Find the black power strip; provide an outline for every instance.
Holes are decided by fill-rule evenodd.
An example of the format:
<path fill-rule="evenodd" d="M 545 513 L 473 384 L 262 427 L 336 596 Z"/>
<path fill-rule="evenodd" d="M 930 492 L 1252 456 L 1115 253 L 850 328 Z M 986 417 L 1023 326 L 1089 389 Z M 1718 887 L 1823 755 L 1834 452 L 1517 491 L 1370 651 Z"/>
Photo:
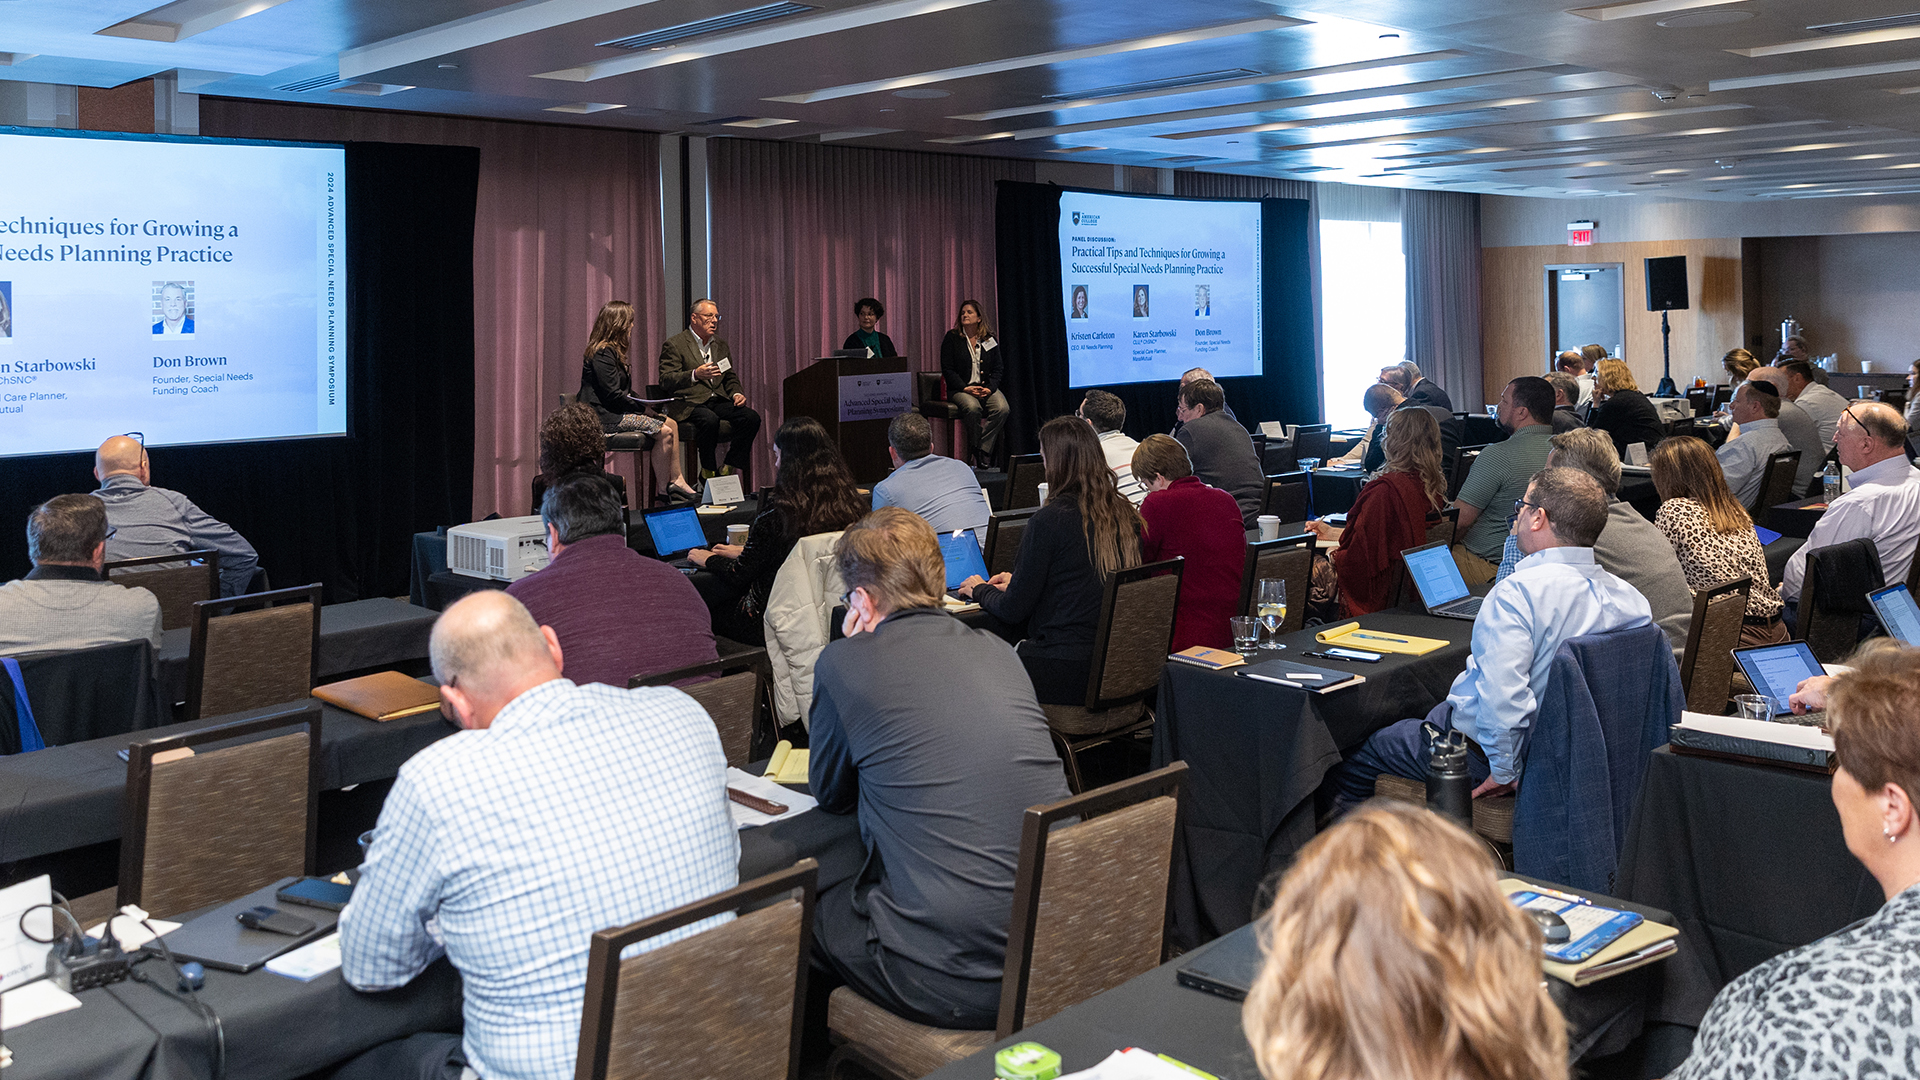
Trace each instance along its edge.
<path fill-rule="evenodd" d="M 47 958 L 47 975 L 60 990 L 72 993 L 125 981 L 130 977 L 131 965 L 127 956 L 116 948 L 109 950 L 96 947 L 78 956 L 66 956 L 60 947 L 50 951 Z"/>

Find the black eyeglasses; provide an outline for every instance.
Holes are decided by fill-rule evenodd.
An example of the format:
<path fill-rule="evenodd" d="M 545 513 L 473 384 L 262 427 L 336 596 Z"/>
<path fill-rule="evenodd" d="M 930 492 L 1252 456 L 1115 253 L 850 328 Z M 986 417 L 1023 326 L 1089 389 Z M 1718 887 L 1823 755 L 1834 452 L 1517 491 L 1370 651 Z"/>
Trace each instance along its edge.
<path fill-rule="evenodd" d="M 144 441 L 145 437 L 143 432 L 135 431 L 123 433 L 122 437 L 128 437 L 133 438 L 142 445 L 143 449 L 145 448 Z"/>
<path fill-rule="evenodd" d="M 1515 501 L 1513 509 L 1513 516 L 1511 520 L 1517 520 L 1523 508 L 1530 507 L 1544 512 L 1544 507 L 1539 504 L 1532 503 L 1524 499 L 1520 499 Z"/>

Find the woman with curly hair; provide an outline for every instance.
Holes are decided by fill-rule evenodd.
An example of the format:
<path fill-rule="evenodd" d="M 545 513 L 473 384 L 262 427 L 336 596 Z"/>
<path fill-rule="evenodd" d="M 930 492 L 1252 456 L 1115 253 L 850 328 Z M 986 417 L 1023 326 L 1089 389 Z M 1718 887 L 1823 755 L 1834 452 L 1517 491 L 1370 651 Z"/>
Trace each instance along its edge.
<path fill-rule="evenodd" d="M 628 494 L 624 477 L 605 471 L 606 437 L 598 417 L 590 406 L 577 402 L 550 413 L 543 422 L 539 432 L 538 472 L 532 480 L 532 513 L 538 513 L 545 491 L 576 473 L 589 473 L 602 476 L 610 482 L 624 503 Z"/>
<path fill-rule="evenodd" d="M 628 361 L 635 314 L 631 304 L 620 299 L 605 303 L 596 318 L 586 346 L 578 400 L 594 409 L 605 433 L 634 433 L 652 440 L 652 465 L 656 481 L 661 482 L 663 493 L 691 499 L 699 493 L 687 483 L 681 462 L 677 424 L 671 419 L 654 414 L 651 407 L 632 394 L 632 381 Z"/>
<path fill-rule="evenodd" d="M 1566 1025 L 1543 983 L 1541 931 L 1500 891 L 1490 854 L 1477 838 L 1423 807 L 1375 802 L 1348 816 L 1303 847 L 1260 927 L 1266 959 L 1243 1006 L 1242 1024 L 1264 1080 L 1565 1080 L 1569 1075 Z"/>
<path fill-rule="evenodd" d="M 751 525 L 745 545 L 722 544 L 688 552 L 688 558 L 708 572 L 692 578 L 712 614 L 715 633 L 744 644 L 765 644 L 764 614 L 777 572 L 802 536 L 843 530 L 871 510 L 870 499 L 861 495 L 838 448 L 818 420 L 803 416 L 787 418 L 772 441 L 777 475 L 768 502 Z"/>

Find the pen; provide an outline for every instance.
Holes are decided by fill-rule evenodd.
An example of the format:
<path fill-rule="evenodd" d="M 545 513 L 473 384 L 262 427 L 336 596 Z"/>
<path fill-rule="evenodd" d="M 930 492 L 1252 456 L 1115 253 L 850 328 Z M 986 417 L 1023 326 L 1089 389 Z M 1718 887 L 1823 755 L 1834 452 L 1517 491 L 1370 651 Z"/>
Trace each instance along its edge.
<path fill-rule="evenodd" d="M 1410 643 L 1409 639 L 1361 631 L 1354 631 L 1349 636 L 1360 639 L 1390 641 L 1403 644 Z"/>

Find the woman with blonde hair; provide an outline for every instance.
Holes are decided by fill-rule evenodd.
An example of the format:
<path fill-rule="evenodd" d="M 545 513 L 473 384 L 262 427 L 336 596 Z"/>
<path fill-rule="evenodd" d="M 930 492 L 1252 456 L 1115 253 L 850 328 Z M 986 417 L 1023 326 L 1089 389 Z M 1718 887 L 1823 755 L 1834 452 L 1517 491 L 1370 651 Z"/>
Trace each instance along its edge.
<path fill-rule="evenodd" d="M 1540 930 L 1500 892 L 1490 855 L 1477 839 L 1423 807 L 1375 802 L 1348 816 L 1303 847 L 1260 927 L 1266 959 L 1243 1007 L 1242 1025 L 1265 1080 L 1564 1080 L 1568 1075 L 1566 1024 L 1542 983 Z"/>
<path fill-rule="evenodd" d="M 1735 386 L 1746 380 L 1748 374 L 1756 368 L 1762 366 L 1759 360 L 1749 351 L 1743 348 L 1734 348 L 1723 355 L 1722 361 L 1723 369 L 1728 378 L 1729 385 Z"/>
<path fill-rule="evenodd" d="M 1307 522 L 1307 528 L 1323 540 L 1339 542 L 1325 560 L 1315 560 L 1314 600 L 1323 604 L 1338 596 L 1341 617 L 1350 618 L 1388 608 L 1402 571 L 1402 551 L 1425 544 L 1428 518 L 1447 504 L 1447 483 L 1441 467 L 1441 434 L 1436 418 L 1424 408 L 1408 408 L 1389 413 L 1383 438 L 1385 463 L 1380 473 L 1363 487 L 1348 514 L 1348 525 L 1339 530 L 1321 521 Z"/>
<path fill-rule="evenodd" d="M 1739 643 L 1743 648 L 1789 640 L 1782 616 L 1784 602 L 1770 582 L 1767 562 L 1748 512 L 1732 494 L 1717 457 L 1703 440 L 1688 436 L 1664 440 L 1651 456 L 1652 481 L 1662 501 L 1654 523 L 1672 546 L 1691 589 L 1698 593 L 1744 577 L 1753 580 Z"/>
<path fill-rule="evenodd" d="M 1040 431 L 1040 448 L 1050 500 L 1032 516 L 1023 534 L 1013 571 L 986 579 L 970 576 L 958 590 L 1005 623 L 1027 623 L 1027 636 L 1017 648 L 1042 704 L 1084 704 L 1095 637 L 1103 606 L 1106 580 L 1115 572 L 1141 564 L 1143 522 L 1139 511 L 1119 491 L 1102 447 L 1090 424 L 1071 414 L 1050 420 Z"/>
<path fill-rule="evenodd" d="M 594 408 L 606 433 L 633 433 L 652 439 L 652 465 L 656 480 L 663 482 L 663 500 L 668 493 L 690 499 L 699 495 L 686 481 L 679 451 L 678 430 L 675 421 L 655 414 L 650 406 L 633 394 L 628 359 L 635 313 L 631 304 L 620 299 L 605 303 L 596 317 L 584 354 L 578 401 Z"/>
<path fill-rule="evenodd" d="M 1665 436 L 1665 429 L 1654 406 L 1640 390 L 1630 369 L 1623 360 L 1605 359 L 1599 362 L 1594 398 L 1588 426 L 1607 432 L 1613 439 L 1617 451 L 1623 460 L 1628 459 L 1627 446 L 1639 442 L 1650 452 Z"/>

